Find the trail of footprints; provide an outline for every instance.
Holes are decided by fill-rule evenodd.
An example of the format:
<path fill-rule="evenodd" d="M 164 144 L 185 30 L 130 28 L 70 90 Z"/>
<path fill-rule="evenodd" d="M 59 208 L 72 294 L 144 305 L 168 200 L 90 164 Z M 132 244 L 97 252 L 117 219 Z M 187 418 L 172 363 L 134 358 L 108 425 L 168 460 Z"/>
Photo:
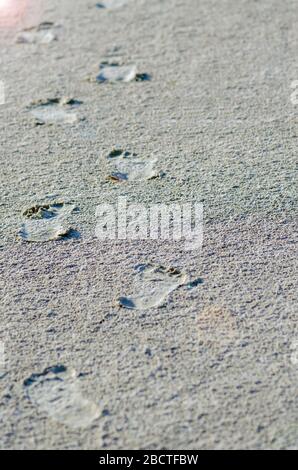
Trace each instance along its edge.
<path fill-rule="evenodd" d="M 17 236 L 25 242 L 44 242 L 56 240 L 67 237 L 72 230 L 67 221 L 68 217 L 74 210 L 74 206 L 59 203 L 55 204 L 37 205 L 23 212 L 24 220 Z M 144 309 L 159 305 L 165 300 L 169 293 L 184 283 L 185 275 L 174 270 L 148 265 L 138 271 L 139 281 L 142 285 L 142 294 L 126 298 L 124 297 L 119 300 L 119 305 L 126 308 Z M 163 176 L 163 173 L 156 170 L 157 158 L 143 158 L 134 153 L 120 149 L 113 149 L 106 158 L 108 170 L 107 180 L 114 183 L 126 183 L 149 180 Z M 83 103 L 72 98 L 62 98 L 56 97 L 34 102 L 26 109 L 33 117 L 36 125 L 72 124 L 78 121 L 78 108 Z M 98 83 L 110 83 L 140 81 L 151 80 L 150 76 L 145 73 L 138 73 L 136 65 L 124 65 L 117 62 L 106 62 L 99 64 L 99 72 L 94 80 Z M 43 22 L 37 26 L 23 31 L 17 37 L 17 43 L 30 43 L 47 44 L 58 39 L 59 26 L 51 22 Z M 105 0 L 94 5 L 99 9 L 115 9 L 121 7 L 130 2 L 127 0 Z"/>
<path fill-rule="evenodd" d="M 87 427 L 100 417 L 101 411 L 98 405 L 83 396 L 75 371 L 68 370 L 63 364 L 47 368 L 44 372 L 32 374 L 24 383 L 24 388 L 29 399 L 39 410 L 47 415 L 52 419 L 74 429 Z M 131 295 L 119 298 L 117 302 L 120 307 L 128 309 L 143 310 L 161 306 L 165 303 L 170 293 L 181 286 L 186 285 L 188 277 L 185 273 L 175 269 L 149 263 L 148 264 L 136 266 L 134 282 Z M 69 236 L 72 230 L 68 222 L 68 217 L 76 209 L 74 205 L 59 202 L 48 204 L 38 204 L 25 210 L 22 215 L 23 221 L 17 236 L 24 242 L 47 242 L 64 238 Z M 111 183 L 126 183 L 150 180 L 164 175 L 156 170 L 157 158 L 143 158 L 134 153 L 121 149 L 113 149 L 106 158 L 108 171 L 107 178 Z M 80 119 L 78 112 L 81 102 L 71 98 L 59 98 L 58 97 L 33 102 L 27 109 L 34 119 L 36 125 L 73 124 Z M 102 62 L 99 66 L 99 70 L 95 78 L 89 80 L 99 84 L 110 83 L 127 83 L 135 81 L 146 81 L 151 79 L 150 75 L 138 72 L 136 65 L 129 65 L 116 62 Z M 37 26 L 21 31 L 15 40 L 19 44 L 48 44 L 59 39 L 60 26 L 50 22 L 43 22 Z M 98 10 L 121 8 L 131 0 L 103 0 L 94 5 Z M 195 281 L 187 286 L 193 288 L 200 284 Z"/>

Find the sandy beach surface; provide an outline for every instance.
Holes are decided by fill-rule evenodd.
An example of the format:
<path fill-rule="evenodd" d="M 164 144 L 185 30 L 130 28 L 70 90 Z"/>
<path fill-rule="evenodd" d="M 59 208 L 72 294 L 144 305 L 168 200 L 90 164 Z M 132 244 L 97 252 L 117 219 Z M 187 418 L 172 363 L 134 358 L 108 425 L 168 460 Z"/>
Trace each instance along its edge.
<path fill-rule="evenodd" d="M 295 234 L 297 227 L 297 195 L 298 77 L 298 13 L 296 0 L 130 0 L 93 2 L 89 0 L 22 1 L 4 0 L 0 2 L 0 293 L 0 446 L 4 449 L 298 449 L 298 406 L 297 253 Z M 198 203 L 204 206 L 204 237 L 201 249 L 186 250 L 183 240 L 101 240 L 96 234 L 99 204 L 116 204 L 120 197 L 138 205 Z"/>

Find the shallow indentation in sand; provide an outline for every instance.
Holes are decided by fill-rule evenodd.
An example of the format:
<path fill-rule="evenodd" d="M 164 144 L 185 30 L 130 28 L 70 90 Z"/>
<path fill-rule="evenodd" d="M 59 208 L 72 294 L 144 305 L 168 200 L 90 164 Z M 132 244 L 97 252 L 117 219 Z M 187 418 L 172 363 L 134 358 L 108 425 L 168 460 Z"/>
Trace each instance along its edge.
<path fill-rule="evenodd" d="M 20 229 L 18 235 L 23 241 L 32 242 L 42 242 L 58 240 L 69 235 L 71 231 L 71 227 L 66 227 L 59 222 L 52 224 L 47 223 L 49 222 L 43 221 L 40 222 L 32 221 L 23 224 Z"/>
<path fill-rule="evenodd" d="M 24 217 L 31 219 L 38 219 L 36 220 L 45 219 L 50 219 L 54 217 L 59 217 L 70 214 L 76 207 L 73 205 L 66 204 L 62 202 L 58 202 L 58 203 L 39 205 L 38 204 L 25 210 L 23 213 Z"/>
<path fill-rule="evenodd" d="M 69 235 L 72 230 L 67 222 L 67 218 L 76 207 L 73 205 L 61 203 L 52 203 L 54 204 L 36 205 L 23 211 L 23 216 L 27 219 L 22 225 L 18 233 L 19 238 L 28 242 L 45 242 L 47 241 L 58 240 Z"/>
<path fill-rule="evenodd" d="M 31 104 L 28 108 L 31 114 L 35 119 L 37 125 L 50 124 L 58 124 L 60 123 L 71 124 L 78 121 L 78 116 L 75 110 L 81 105 L 80 101 L 70 98 L 51 98 L 44 100 L 40 100 Z"/>
<path fill-rule="evenodd" d="M 157 171 L 155 167 L 156 165 L 157 159 L 153 158 L 144 159 L 138 157 L 135 153 L 131 154 L 130 152 L 118 149 L 111 151 L 107 158 L 109 168 L 109 172 L 107 179 L 114 182 L 140 181 L 153 179 L 162 176 L 162 173 Z"/>
<path fill-rule="evenodd" d="M 100 73 L 96 76 L 96 81 L 100 83 L 109 82 L 124 82 L 126 83 L 135 80 L 137 77 L 137 67 L 134 65 L 129 65 L 107 64 L 103 63 L 99 65 Z"/>
<path fill-rule="evenodd" d="M 135 294 L 125 297 L 120 297 L 118 300 L 120 306 L 125 308 L 143 310 L 159 306 L 163 304 L 170 293 L 186 282 L 187 278 L 186 274 L 174 268 L 167 268 L 163 266 L 155 265 L 150 263 L 136 267 L 136 275 L 134 287 Z"/>
<path fill-rule="evenodd" d="M 201 344 L 207 346 L 222 345 L 234 340 L 238 336 L 239 330 L 238 332 L 237 318 L 231 311 L 218 305 L 210 305 L 197 314 L 197 325 L 198 337 Z"/>
<path fill-rule="evenodd" d="M 24 381 L 24 387 L 31 402 L 37 407 L 40 412 L 45 413 L 48 417 L 73 429 L 86 428 L 102 415 L 99 407 L 83 395 L 79 384 L 79 380 L 74 370 L 69 370 L 63 365 L 56 365 L 46 369 L 42 372 L 33 374 Z"/>
<path fill-rule="evenodd" d="M 58 39 L 58 32 L 59 26 L 51 22 L 43 22 L 37 26 L 26 29 L 19 33 L 15 41 L 20 44 L 48 44 Z"/>

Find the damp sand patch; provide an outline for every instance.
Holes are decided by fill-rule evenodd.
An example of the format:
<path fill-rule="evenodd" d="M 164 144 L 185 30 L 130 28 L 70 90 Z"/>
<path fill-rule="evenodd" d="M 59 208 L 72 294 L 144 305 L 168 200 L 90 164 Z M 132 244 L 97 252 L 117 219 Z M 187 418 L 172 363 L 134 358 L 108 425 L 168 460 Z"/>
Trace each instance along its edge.
<path fill-rule="evenodd" d="M 48 98 L 50 99 L 40 100 L 32 103 L 27 109 L 34 118 L 36 125 L 53 124 L 73 124 L 79 120 L 76 110 L 82 103 L 81 101 L 70 98 Z"/>
<path fill-rule="evenodd" d="M 73 429 L 86 428 L 101 416 L 101 410 L 98 405 L 84 396 L 81 390 L 78 377 L 74 370 L 69 370 L 63 365 L 59 364 L 48 368 L 40 373 L 35 373 L 25 380 L 23 385 L 27 396 L 33 405 L 37 408 L 39 412 L 43 413 L 53 420 L 65 425 Z"/>
<path fill-rule="evenodd" d="M 148 263 L 150 264 L 141 265 L 136 267 L 136 275 L 133 288 L 134 293 L 132 295 L 125 297 L 121 297 L 118 299 L 118 303 L 121 307 L 129 309 L 144 310 L 160 306 L 165 302 L 169 294 L 179 287 L 185 284 L 187 280 L 187 274 L 180 271 L 174 268 L 167 268 L 163 266 L 156 265 Z"/>
<path fill-rule="evenodd" d="M 16 39 L 16 43 L 21 44 L 48 44 L 54 41 L 58 40 L 58 33 L 60 26 L 54 23 L 50 22 L 43 22 L 36 26 L 29 28 L 25 29 L 18 34 Z"/>
<path fill-rule="evenodd" d="M 53 203 L 55 204 L 36 205 L 24 211 L 23 216 L 25 220 L 23 224 L 22 224 L 18 233 L 18 238 L 27 242 L 44 242 L 58 240 L 70 236 L 73 231 L 67 220 L 68 216 L 75 210 L 75 206 L 73 205 L 61 203 Z"/>
<path fill-rule="evenodd" d="M 157 158 L 149 158 L 147 159 L 139 158 L 137 154 L 126 151 L 120 149 L 111 151 L 107 158 L 109 175 L 108 173 L 107 179 L 112 182 L 117 183 L 135 181 L 149 180 L 164 176 L 163 173 L 156 170 Z"/>

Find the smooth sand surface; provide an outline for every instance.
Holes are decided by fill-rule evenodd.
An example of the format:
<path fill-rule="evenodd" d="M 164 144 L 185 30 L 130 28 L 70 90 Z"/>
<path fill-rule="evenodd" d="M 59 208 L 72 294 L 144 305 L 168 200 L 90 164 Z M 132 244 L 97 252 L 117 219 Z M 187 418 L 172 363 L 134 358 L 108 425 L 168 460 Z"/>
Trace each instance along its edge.
<path fill-rule="evenodd" d="M 296 0 L 131 0 L 112 8 L 97 8 L 92 0 L 45 0 L 12 28 L 0 15 L 0 79 L 5 85 L 6 102 L 0 106 L 0 271 L 1 307 L 0 324 L 0 444 L 4 449 L 265 449 L 298 448 L 297 402 L 298 354 L 295 224 L 297 219 L 296 180 L 298 105 L 291 100 L 291 83 L 297 79 L 298 15 Z M 202 250 L 185 251 L 182 243 L 168 240 L 123 241 L 100 241 L 95 235 L 97 205 L 118 200 L 119 195 L 143 204 L 196 201 L 204 204 L 204 242 Z M 165 302 L 152 302 L 147 309 L 121 308 L 117 299 L 136 296 L 136 265 L 150 264 L 176 268 L 187 275 L 191 284 L 156 290 Z M 72 227 L 71 233 L 62 239 L 33 243 L 18 238 L 20 227 L 37 222 L 26 218 L 26 209 L 58 202 L 68 203 L 78 208 L 57 221 Z M 112 170 L 109 155 L 116 147 L 153 162 L 155 170 L 164 177 L 117 182 L 107 179 Z M 126 66 L 124 80 L 98 82 L 100 64 Z M 18 33 L 31 26 L 51 40 L 17 42 Z M 39 100 L 57 100 L 54 108 L 33 112 Z M 137 67 L 138 81 L 126 72 Z M 120 74 L 107 70 L 105 78 Z"/>

